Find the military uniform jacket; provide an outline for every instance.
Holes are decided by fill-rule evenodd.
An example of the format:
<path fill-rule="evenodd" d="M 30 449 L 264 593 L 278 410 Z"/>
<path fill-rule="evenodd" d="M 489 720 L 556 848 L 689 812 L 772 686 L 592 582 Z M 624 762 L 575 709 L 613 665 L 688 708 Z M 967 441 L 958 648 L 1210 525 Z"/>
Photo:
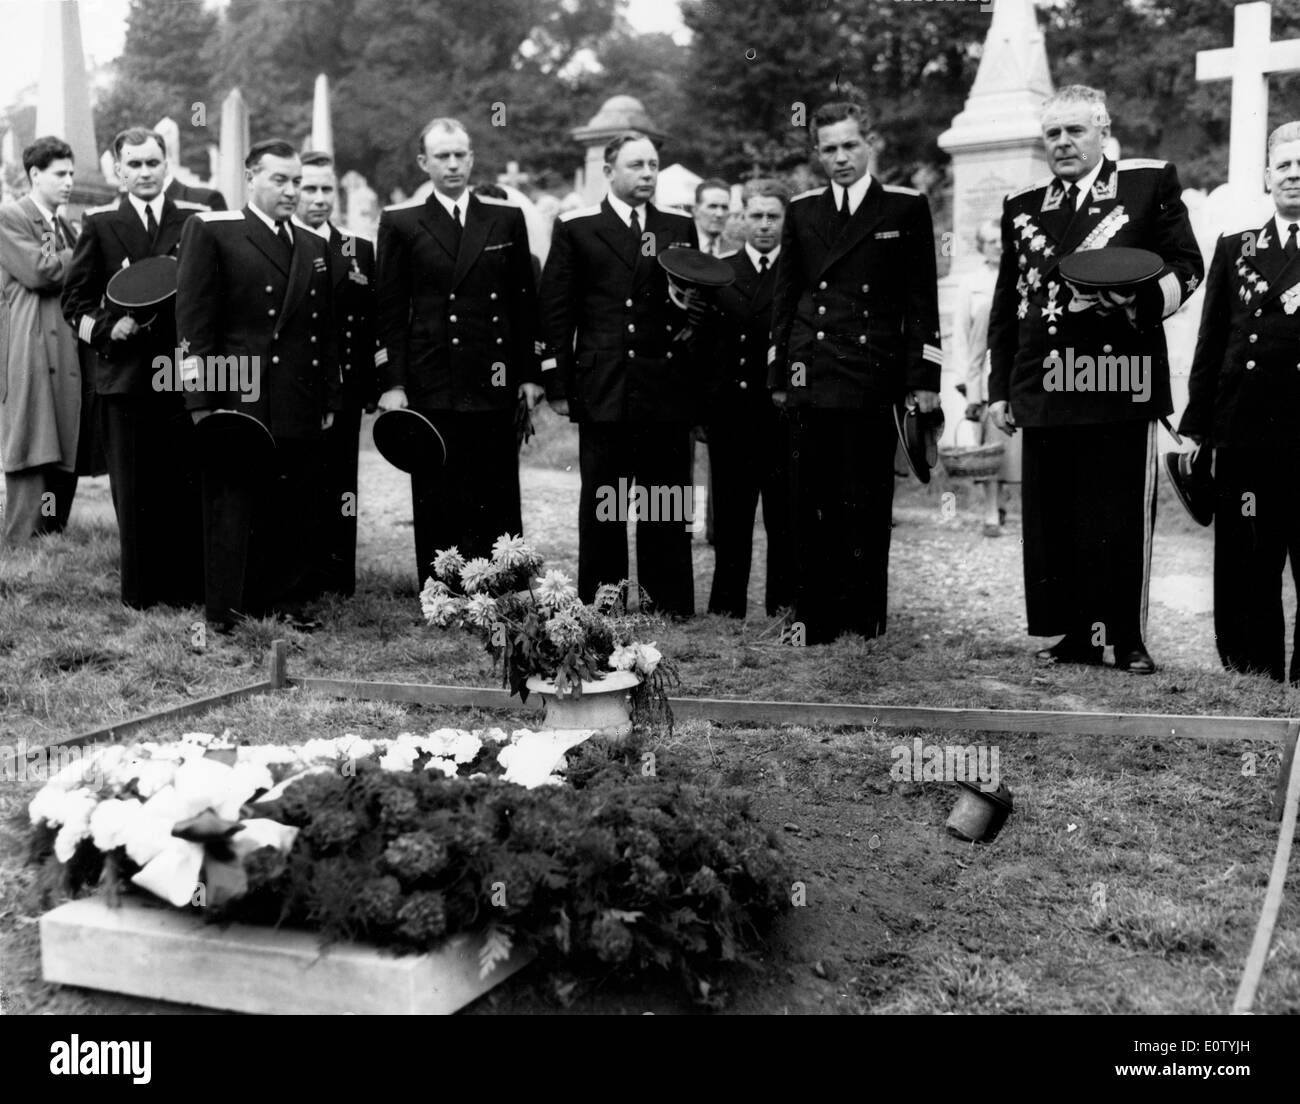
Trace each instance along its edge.
<path fill-rule="evenodd" d="M 694 420 L 704 389 L 693 371 L 691 350 L 686 341 L 677 340 L 686 327 L 687 317 L 669 298 L 666 274 L 657 262 L 658 253 L 674 247 L 697 247 L 697 232 L 691 219 L 679 212 L 646 204 L 642 237 L 638 240 L 605 199 L 600 205 L 565 213 L 558 219 L 542 279 L 541 300 L 542 322 L 548 358 L 544 376 L 548 398 L 569 400 L 571 420 L 597 422 L 680 422 Z"/>
<path fill-rule="evenodd" d="M 168 184 L 165 190 L 165 195 L 170 199 L 176 202 L 184 201 L 192 203 L 197 203 L 211 210 L 226 210 L 228 206 L 224 196 L 218 190 L 186 185 L 173 178 Z"/>
<path fill-rule="evenodd" d="M 841 231 L 832 188 L 822 187 L 795 197 L 787 209 L 774 293 L 768 387 L 787 392 L 790 406 L 835 409 L 857 409 L 894 402 L 909 390 L 938 391 L 942 357 L 940 349 L 936 267 L 930 210 L 924 196 L 913 189 L 884 185 L 874 178 L 858 207 Z"/>
<path fill-rule="evenodd" d="M 183 224 L 198 211 L 210 209 L 204 205 L 183 200 L 164 199 L 156 237 L 151 241 L 145 227 L 126 194 L 118 202 L 87 211 L 61 298 L 64 317 L 81 341 L 95 352 L 95 390 L 100 394 L 143 394 L 149 392 L 155 372 L 153 361 L 156 356 L 173 357 L 176 343 L 174 300 L 166 301 L 158 309 L 141 312 L 140 322 L 154 321 L 128 339 L 115 341 L 110 336 L 114 325 L 129 312 L 109 303 L 104 295 L 109 280 L 120 270 L 148 257 L 178 255 Z"/>
<path fill-rule="evenodd" d="M 186 222 L 181 239 L 176 318 L 179 345 L 186 355 L 181 374 L 186 386 L 185 402 L 188 409 L 227 408 L 257 417 L 275 437 L 304 439 L 318 436 L 325 411 L 341 409 L 340 376 L 336 358 L 330 251 L 321 237 L 292 224 L 293 254 L 262 220 L 247 208 L 240 211 L 203 212 Z M 213 386 L 213 360 L 223 357 L 257 358 L 258 400 L 247 402 L 227 373 L 226 387 Z M 191 388 L 195 378 L 203 387 Z"/>
<path fill-rule="evenodd" d="M 1017 425 L 1037 427 L 1154 419 L 1172 412 L 1168 359 L 1162 319 L 1173 313 L 1197 287 L 1205 272 L 1173 165 L 1164 161 L 1140 159 L 1105 161 L 1083 203 L 1072 213 L 1064 196 L 1064 182 L 1054 177 L 1006 197 L 1002 219 L 1003 252 L 990 315 L 989 342 L 991 358 L 989 402 L 1009 401 Z M 1079 251 L 1111 246 L 1137 247 L 1157 253 L 1165 263 L 1158 277 L 1138 285 L 1135 319 L 1122 310 L 1104 313 L 1076 298 L 1057 270 L 1061 259 Z M 1066 369 L 1049 376 L 1059 359 Z"/>
<path fill-rule="evenodd" d="M 333 289 L 333 310 L 336 328 L 336 343 L 345 399 L 350 405 L 374 404 L 378 395 L 376 360 L 378 349 L 375 248 L 371 242 L 340 230 L 331 224 L 329 243 Z"/>
<path fill-rule="evenodd" d="M 722 256 L 735 273 L 735 282 L 714 292 L 715 312 L 708 318 L 709 337 L 701 349 L 701 362 L 713 378 L 714 386 L 706 414 L 711 418 L 731 418 L 741 416 L 756 407 L 772 409 L 767 384 L 766 355 L 769 343 L 775 270 L 772 266 L 761 276 L 745 249 Z"/>
<path fill-rule="evenodd" d="M 377 362 L 381 389 L 404 386 L 409 404 L 417 409 L 480 412 L 514 409 L 520 382 L 538 382 L 536 289 L 523 211 L 511 204 L 470 194 L 458 248 L 455 223 L 432 192 L 427 200 L 386 208 L 380 219 L 377 245 L 379 354 Z"/>
<path fill-rule="evenodd" d="M 1273 218 L 1260 230 L 1223 235 L 1217 243 L 1209 273 L 1199 334 L 1189 382 L 1189 399 L 1179 431 L 1207 439 L 1215 446 L 1247 446 L 1275 449 L 1300 450 L 1300 259 L 1288 261 Z"/>

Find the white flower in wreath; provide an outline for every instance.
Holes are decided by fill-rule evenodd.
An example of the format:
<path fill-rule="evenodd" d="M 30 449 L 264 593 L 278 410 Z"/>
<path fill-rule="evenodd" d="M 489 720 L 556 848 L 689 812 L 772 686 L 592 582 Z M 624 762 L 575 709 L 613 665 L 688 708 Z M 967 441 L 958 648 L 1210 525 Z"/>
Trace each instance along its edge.
<path fill-rule="evenodd" d="M 54 841 L 55 855 L 59 862 L 65 864 L 71 860 L 79 843 L 90 836 L 90 817 L 99 801 L 90 790 L 79 789 L 65 793 L 63 803 L 58 813 L 62 825 Z"/>
<path fill-rule="evenodd" d="M 558 608 L 578 602 L 578 596 L 570 576 L 558 569 L 549 569 L 537 585 L 536 593 L 539 601 L 545 605 Z"/>
<path fill-rule="evenodd" d="M 461 572 L 461 581 L 464 591 L 469 595 L 488 586 L 496 580 L 497 570 L 491 561 L 484 557 L 477 557 L 467 562 Z"/>
<path fill-rule="evenodd" d="M 500 620 L 497 603 L 489 594 L 478 593 L 472 595 L 467 601 L 464 612 L 467 621 L 476 626 L 483 628 L 489 628 Z"/>
<path fill-rule="evenodd" d="M 507 570 L 526 565 L 532 556 L 532 550 L 522 536 L 514 536 L 507 534 L 503 534 L 494 541 L 492 552 L 492 563 Z"/>
<path fill-rule="evenodd" d="M 445 777 L 454 778 L 457 776 L 457 767 L 455 762 L 449 759 L 433 757 L 426 763 L 424 769 L 440 771 Z"/>
<path fill-rule="evenodd" d="M 141 815 L 144 806 L 140 801 L 111 798 L 98 803 L 90 815 L 89 826 L 92 840 L 96 849 L 105 853 L 126 845 L 128 833 L 136 819 Z"/>

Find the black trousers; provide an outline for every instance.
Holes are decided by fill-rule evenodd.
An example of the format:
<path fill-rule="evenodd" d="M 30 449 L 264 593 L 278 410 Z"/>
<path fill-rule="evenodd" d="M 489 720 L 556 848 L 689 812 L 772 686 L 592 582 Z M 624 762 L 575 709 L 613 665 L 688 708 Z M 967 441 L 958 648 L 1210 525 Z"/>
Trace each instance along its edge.
<path fill-rule="evenodd" d="M 1216 450 L 1214 472 L 1216 496 L 1214 579 L 1214 610 L 1217 647 L 1224 666 L 1229 670 L 1265 674 L 1279 682 L 1284 680 L 1286 647 L 1281 575 L 1289 555 L 1292 576 L 1300 588 L 1300 484 L 1300 453 L 1226 446 Z M 1290 682 L 1300 682 L 1300 630 L 1298 626 L 1290 668 Z"/>
<path fill-rule="evenodd" d="M 887 406 L 862 410 L 799 410 L 792 417 L 790 461 L 795 567 L 795 622 L 802 625 L 806 644 L 827 643 L 844 632 L 855 632 L 869 638 L 884 632 L 886 624 L 896 433 L 891 410 Z"/>
<path fill-rule="evenodd" d="M 418 581 L 422 584 L 432 573 L 432 563 L 437 552 L 455 545 L 466 559 L 491 555 L 492 545 L 503 534 L 522 535 L 517 443 L 513 409 L 501 412 L 472 413 L 420 410 L 436 427 L 446 444 L 446 464 L 411 474 Z"/>
<path fill-rule="evenodd" d="M 617 583 L 628 577 L 627 524 L 629 492 L 647 505 L 645 513 L 639 510 L 636 526 L 637 579 L 657 611 L 691 617 L 694 612 L 694 588 L 688 513 L 693 514 L 694 489 L 691 480 L 690 426 L 683 423 L 619 423 L 584 423 L 580 424 L 579 595 L 584 602 L 592 602 L 599 585 Z"/>
<path fill-rule="evenodd" d="M 358 489 L 358 464 L 360 429 L 362 413 L 360 404 L 351 404 L 348 408 L 335 414 L 331 427 L 323 433 L 321 485 L 322 536 L 320 585 L 324 589 L 351 596 L 355 591 L 356 573 L 356 550 L 359 502 Z"/>
<path fill-rule="evenodd" d="M 790 519 L 789 432 L 787 416 L 773 407 L 764 391 L 760 402 L 748 402 L 729 416 L 711 421 L 707 427 L 711 480 L 708 502 L 714 517 L 715 568 L 708 606 L 709 612 L 744 618 L 746 611 L 756 509 L 760 498 L 767 541 L 765 604 L 768 615 L 793 604 L 793 555 Z"/>
<path fill-rule="evenodd" d="M 1145 635 L 1152 539 L 1155 521 L 1157 476 L 1154 422 L 1134 421 L 1119 423 L 1024 429 L 1023 477 L 1024 577 L 1029 635 L 1038 636 L 1069 634 L 1095 637 L 1124 650 L 1143 642 Z"/>
<path fill-rule="evenodd" d="M 256 617 L 277 611 L 292 611 L 319 592 L 320 503 L 321 439 L 278 439 L 273 470 L 252 470 L 234 457 L 225 462 L 207 464 L 202 475 L 205 550 L 205 604 L 208 620 L 231 621 L 238 613 Z"/>
<path fill-rule="evenodd" d="M 201 603 L 204 594 L 202 500 L 191 417 L 173 395 L 152 393 L 145 395 L 102 395 L 98 397 L 99 426 L 118 524 L 120 545 L 120 589 L 122 604 L 143 610 L 159 603 L 189 605 Z"/>

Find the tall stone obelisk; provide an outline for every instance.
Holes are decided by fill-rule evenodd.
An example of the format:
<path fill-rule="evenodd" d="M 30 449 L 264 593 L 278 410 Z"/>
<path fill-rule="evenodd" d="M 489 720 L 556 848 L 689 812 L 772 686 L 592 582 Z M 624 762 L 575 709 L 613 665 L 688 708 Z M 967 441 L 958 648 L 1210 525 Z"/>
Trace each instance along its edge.
<path fill-rule="evenodd" d="M 78 0 L 60 0 L 43 4 L 42 63 L 36 118 L 36 136 L 54 135 L 61 138 L 72 147 L 75 163 L 75 186 L 70 206 L 81 207 L 105 202 L 114 195 L 116 189 L 108 185 L 102 175 L 94 131 L 88 80 L 85 67 Z"/>
<path fill-rule="evenodd" d="M 952 157 L 954 186 L 953 265 L 947 282 L 980 262 L 975 246 L 975 230 L 983 220 L 1000 217 L 1003 196 L 1049 174 L 1048 162 L 1041 141 L 1039 113 L 1042 102 L 1053 90 L 1042 31 L 1038 27 L 1033 0 L 994 0 L 993 15 L 980 64 L 964 110 L 954 118 L 952 126 L 939 137 L 938 144 Z"/>
<path fill-rule="evenodd" d="M 309 143 L 309 148 L 316 151 L 328 153 L 333 157 L 334 149 L 328 78 L 324 73 L 317 75 L 314 86 L 312 128 Z"/>
<path fill-rule="evenodd" d="M 244 206 L 246 198 L 246 185 L 244 173 L 244 162 L 247 157 L 250 145 L 249 113 L 239 89 L 233 89 L 222 102 L 220 121 L 220 171 L 216 186 L 225 198 L 230 209 L 237 210 Z"/>

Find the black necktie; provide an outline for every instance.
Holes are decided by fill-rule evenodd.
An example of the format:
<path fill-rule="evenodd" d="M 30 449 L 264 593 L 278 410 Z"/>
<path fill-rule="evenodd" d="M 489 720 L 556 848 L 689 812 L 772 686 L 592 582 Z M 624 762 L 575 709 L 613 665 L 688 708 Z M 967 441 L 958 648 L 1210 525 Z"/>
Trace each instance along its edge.
<path fill-rule="evenodd" d="M 158 231 L 158 224 L 152 205 L 146 205 L 146 229 L 152 243 L 156 239 Z"/>
<path fill-rule="evenodd" d="M 764 254 L 760 256 L 760 277 L 766 274 L 768 270 L 770 261 L 768 255 Z"/>
<path fill-rule="evenodd" d="M 57 214 L 53 216 L 53 225 L 56 243 L 56 248 L 59 250 L 70 248 L 71 244 L 70 238 L 66 230 L 62 219 Z"/>
<path fill-rule="evenodd" d="M 291 252 L 293 247 L 292 239 L 292 235 L 287 223 L 283 221 L 276 221 L 277 230 L 276 231 L 277 235 Z"/>
<path fill-rule="evenodd" d="M 1064 199 L 1064 203 L 1068 214 L 1073 215 L 1077 208 L 1076 199 L 1079 190 L 1076 184 L 1072 182 L 1066 185 Z"/>
<path fill-rule="evenodd" d="M 1294 257 L 1297 252 L 1297 237 L 1298 223 L 1290 223 L 1288 226 L 1288 236 L 1284 248 L 1288 257 Z"/>
<path fill-rule="evenodd" d="M 639 251 L 641 243 L 641 237 L 642 233 L 641 224 L 638 215 L 637 210 L 633 208 L 631 214 L 629 225 L 636 245 Z"/>
<path fill-rule="evenodd" d="M 838 219 L 841 227 L 848 223 L 851 216 L 847 189 L 842 189 L 842 202 L 838 212 Z"/>

